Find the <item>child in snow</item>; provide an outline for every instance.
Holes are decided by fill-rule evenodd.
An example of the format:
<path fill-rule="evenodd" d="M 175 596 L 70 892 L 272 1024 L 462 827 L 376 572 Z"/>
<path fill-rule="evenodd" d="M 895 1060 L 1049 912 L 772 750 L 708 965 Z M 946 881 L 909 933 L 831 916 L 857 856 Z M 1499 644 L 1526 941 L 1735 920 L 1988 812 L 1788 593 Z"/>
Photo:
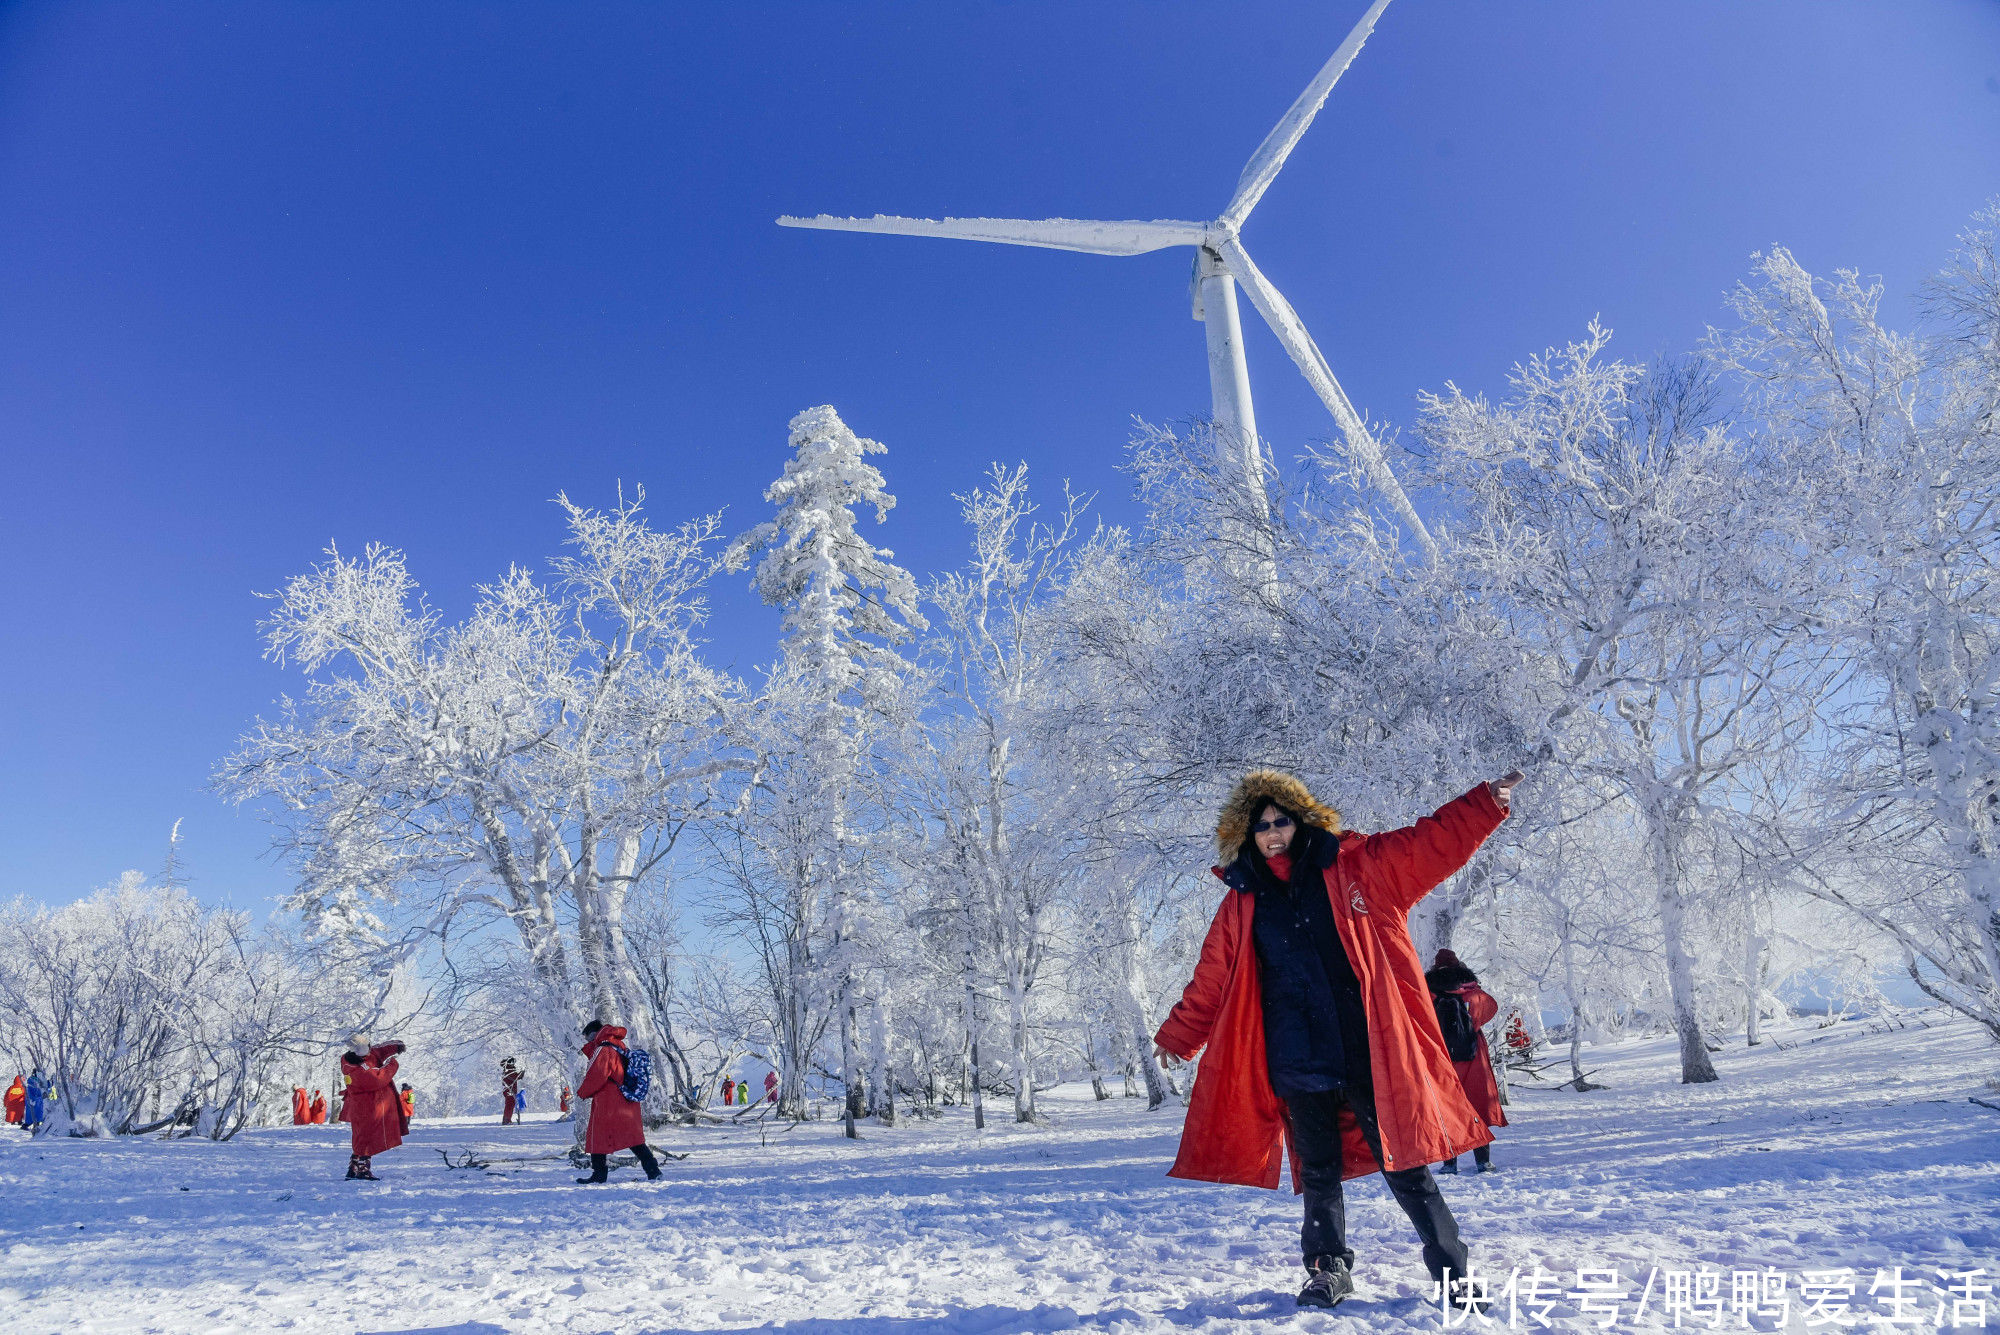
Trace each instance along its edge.
<path fill-rule="evenodd" d="M 721 1090 L 721 1103 L 725 1106 L 733 1105 L 734 1099 L 735 1081 L 729 1077 L 725 1077 Z"/>
<path fill-rule="evenodd" d="M 584 1146 L 592 1161 L 592 1175 L 577 1179 L 579 1184 L 601 1184 L 607 1181 L 609 1155 L 631 1149 L 650 1181 L 661 1177 L 658 1162 L 645 1141 L 640 1105 L 624 1095 L 623 1089 L 628 1053 L 625 1045 L 626 1029 L 593 1020 L 585 1026 L 582 1052 L 592 1060 L 576 1095 L 591 1102 Z"/>
<path fill-rule="evenodd" d="M 409 1121 L 414 1116 L 414 1102 L 412 1086 L 408 1083 L 401 1084 L 400 1099 L 403 1110 L 403 1122 L 406 1128 Z"/>
<path fill-rule="evenodd" d="M 736 1102 L 738 1106 L 747 1106 L 749 1085 L 747 1080 L 738 1084 L 736 1092 L 737 1096 Z"/>
<path fill-rule="evenodd" d="M 351 1132 L 351 1155 L 346 1178 L 352 1180 L 379 1181 L 372 1172 L 372 1157 L 400 1144 L 408 1123 L 394 1081 L 398 1064 L 394 1057 L 406 1049 L 399 1040 L 371 1047 L 364 1036 L 356 1035 L 349 1039 L 348 1051 L 341 1058 L 343 1073 L 348 1079 L 344 1110 Z"/>
<path fill-rule="evenodd" d="M 779 1081 L 775 1071 L 767 1072 L 764 1084 L 767 1102 L 776 1103 L 778 1099 Z"/>
<path fill-rule="evenodd" d="M 515 1057 L 504 1058 L 501 1064 L 501 1074 L 503 1094 L 503 1108 L 502 1125 L 512 1124 L 519 1107 L 521 1073 L 516 1064 Z"/>
<path fill-rule="evenodd" d="M 567 1117 L 571 1111 L 572 1092 L 569 1086 L 565 1083 L 560 1086 L 559 1103 L 559 1111 L 562 1116 Z"/>
<path fill-rule="evenodd" d="M 1483 1027 L 1497 1015 L 1497 1002 L 1479 986 L 1477 976 L 1449 949 L 1440 949 L 1425 976 L 1455 1070 L 1469 1102 L 1490 1129 L 1507 1125 Z M 1472 1151 L 1478 1173 L 1491 1172 L 1490 1145 L 1475 1145 Z M 1440 1165 L 1439 1171 L 1448 1175 L 1459 1172 L 1456 1156 Z"/>
<path fill-rule="evenodd" d="M 26 1097 L 25 1080 L 24 1076 L 17 1073 L 11 1085 L 6 1089 L 4 1097 L 5 1120 L 8 1125 L 20 1125 L 23 1121 Z"/>
<path fill-rule="evenodd" d="M 1342 1179 L 1379 1172 L 1421 1238 L 1424 1263 L 1457 1307 L 1484 1311 L 1467 1290 L 1468 1257 L 1454 1218 L 1427 1166 L 1492 1139 L 1466 1100 L 1439 1032 L 1421 977 L 1405 914 L 1423 895 L 1460 868 L 1506 817 L 1518 772 L 1475 788 L 1409 828 L 1369 837 L 1343 831 L 1338 815 L 1291 775 L 1260 770 L 1240 780 L 1218 817 L 1219 878 L 1228 887 L 1204 942 L 1192 980 L 1156 1035 L 1156 1057 L 1172 1067 L 1208 1048 L 1190 1096 L 1180 1149 L 1169 1176 L 1277 1188 L 1280 1145 L 1289 1141 L 1294 1185 L 1303 1193 L 1302 1253 L 1310 1277 L 1296 1300 L 1302 1306 L 1332 1307 L 1353 1292 Z"/>

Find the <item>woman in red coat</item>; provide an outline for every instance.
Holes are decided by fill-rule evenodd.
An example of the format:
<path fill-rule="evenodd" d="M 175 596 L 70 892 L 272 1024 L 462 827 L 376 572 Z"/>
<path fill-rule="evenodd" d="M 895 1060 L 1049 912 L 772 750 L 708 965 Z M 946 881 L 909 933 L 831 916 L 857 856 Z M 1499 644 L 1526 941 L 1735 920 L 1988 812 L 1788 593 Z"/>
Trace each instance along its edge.
<path fill-rule="evenodd" d="M 327 1106 L 326 1101 L 320 1090 L 314 1090 L 308 1108 L 308 1123 L 315 1125 L 325 1124 L 326 1120 Z"/>
<path fill-rule="evenodd" d="M 651 1181 L 662 1176 L 657 1160 L 645 1142 L 641 1105 L 625 1097 L 622 1087 L 626 1071 L 626 1029 L 592 1020 L 584 1029 L 583 1053 L 591 1059 L 587 1072 L 577 1090 L 577 1097 L 591 1101 L 584 1146 L 592 1161 L 592 1175 L 576 1180 L 581 1184 L 602 1184 L 608 1179 L 608 1157 L 630 1148 Z"/>
<path fill-rule="evenodd" d="M 373 1181 L 371 1157 L 400 1145 L 407 1123 L 395 1082 L 398 1064 L 394 1057 L 405 1049 L 400 1041 L 370 1047 L 363 1037 L 355 1036 L 340 1061 L 347 1081 L 343 1112 L 351 1130 L 351 1157 L 346 1178 Z"/>
<path fill-rule="evenodd" d="M 17 1074 L 12 1084 L 6 1089 L 4 1097 L 4 1110 L 6 1124 L 19 1125 L 23 1122 L 26 1098 L 26 1090 L 23 1076 Z"/>
<path fill-rule="evenodd" d="M 1480 986 L 1477 977 L 1450 949 L 1440 949 L 1424 978 L 1434 998 L 1455 997 L 1462 1001 L 1469 1016 L 1474 1057 L 1452 1063 L 1468 1100 L 1490 1130 L 1507 1125 L 1483 1027 L 1497 1015 L 1497 1001 Z M 1491 1172 L 1490 1145 L 1475 1145 L 1472 1151 L 1478 1173 Z M 1459 1171 L 1456 1156 L 1440 1165 L 1440 1173 L 1455 1174 Z"/>
<path fill-rule="evenodd" d="M 1294 1187 L 1306 1197 L 1301 1242 L 1309 1277 L 1299 1304 L 1330 1307 L 1352 1293 L 1352 1252 L 1346 1245 L 1342 1179 L 1379 1171 L 1422 1237 L 1424 1261 L 1436 1280 L 1467 1274 L 1467 1255 L 1448 1207 L 1427 1168 L 1491 1137 L 1465 1098 L 1443 1044 L 1407 924 L 1408 909 L 1466 862 L 1505 818 L 1517 773 L 1477 787 L 1409 828 L 1368 836 L 1342 832 L 1339 816 L 1290 775 L 1260 770 L 1240 781 L 1221 811 L 1216 838 L 1224 864 L 1213 873 L 1229 887 L 1205 938 L 1193 978 L 1156 1036 L 1157 1054 L 1170 1066 L 1208 1049 L 1191 1092 L 1180 1148 L 1170 1176 L 1276 1188 L 1282 1147 L 1289 1146 Z M 1466 1292 L 1462 1278 L 1451 1280 L 1455 1302 Z"/>
<path fill-rule="evenodd" d="M 298 1126 L 310 1124 L 310 1112 L 307 1094 L 305 1088 L 294 1086 L 292 1093 L 292 1109 L 293 1125 Z"/>

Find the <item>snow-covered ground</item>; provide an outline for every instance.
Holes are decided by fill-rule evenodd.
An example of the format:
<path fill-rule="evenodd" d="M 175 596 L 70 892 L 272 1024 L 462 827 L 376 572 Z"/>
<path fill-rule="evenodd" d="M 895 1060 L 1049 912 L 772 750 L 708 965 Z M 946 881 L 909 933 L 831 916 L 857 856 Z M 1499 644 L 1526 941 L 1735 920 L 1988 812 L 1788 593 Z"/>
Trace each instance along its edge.
<path fill-rule="evenodd" d="M 1180 1114 L 1066 1088 L 1048 1100 L 1046 1127 L 992 1126 L 980 1136 L 961 1115 L 842 1139 L 837 1124 L 807 1124 L 761 1144 L 754 1130 L 667 1131 L 655 1140 L 689 1156 L 653 1186 L 626 1169 L 607 1188 L 576 1187 L 567 1164 L 548 1161 L 449 1171 L 438 1150 L 531 1155 L 566 1145 L 566 1125 L 419 1120 L 406 1147 L 377 1160 L 380 1184 L 344 1183 L 344 1129 L 288 1128 L 247 1134 L 234 1143 L 0 1140 L 0 1323 L 14 1331 L 661 1332 L 746 1328 L 839 1335 L 1036 1331 L 1230 1331 L 1249 1320 L 1303 1331 L 1436 1329 L 1414 1235 L 1376 1178 L 1348 1185 L 1358 1296 L 1332 1314 L 1296 1311 L 1298 1204 L 1294 1195 L 1166 1180 Z M 1651 1267 L 1721 1270 L 1724 1328 L 1742 1328 L 1728 1308 L 1731 1270 L 1853 1268 L 1860 1276 L 1853 1312 L 1878 1311 L 1865 1291 L 1879 1267 L 1927 1277 L 2000 1263 L 2000 1114 L 1967 1102 L 2000 1067 L 2000 1056 L 1969 1024 L 1937 1022 L 1929 1028 L 1873 1033 L 1866 1022 L 1778 1030 L 1783 1046 L 1718 1053 L 1719 1084 L 1679 1086 L 1669 1042 L 1641 1041 L 1592 1051 L 1602 1093 L 1522 1092 L 1496 1150 L 1497 1174 L 1442 1179 L 1480 1270 L 1544 1267 L 1573 1288 L 1578 1267 L 1620 1270 L 1635 1292 Z M 1596 1328 L 1565 1299 L 1548 1314 L 1558 1330 Z M 1660 1292 L 1637 1327 L 1626 1303 L 1615 1329 L 1656 1328 Z M 1791 1329 L 1805 1330 L 1794 1287 Z"/>

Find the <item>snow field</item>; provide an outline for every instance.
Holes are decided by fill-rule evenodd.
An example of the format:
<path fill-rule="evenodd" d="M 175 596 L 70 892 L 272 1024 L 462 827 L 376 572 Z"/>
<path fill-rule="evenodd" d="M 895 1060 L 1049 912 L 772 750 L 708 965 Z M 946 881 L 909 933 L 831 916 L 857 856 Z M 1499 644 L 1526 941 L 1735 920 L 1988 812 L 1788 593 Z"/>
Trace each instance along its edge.
<path fill-rule="evenodd" d="M 1048 1099 L 1045 1127 L 994 1122 L 979 1136 L 961 1111 L 844 1141 L 838 1123 L 810 1123 L 769 1137 L 741 1128 L 659 1132 L 654 1143 L 685 1154 L 656 1186 L 626 1168 L 606 1188 L 577 1187 L 568 1164 L 552 1160 L 449 1171 L 437 1152 L 536 1155 L 568 1145 L 566 1123 L 418 1119 L 406 1146 L 376 1160 L 382 1184 L 344 1183 L 345 1128 L 284 1128 L 247 1133 L 235 1143 L 0 1139 L 0 1310 L 13 1330 L 79 1332 L 672 1332 L 742 1328 L 830 1335 L 1055 1331 L 1234 1331 L 1250 1320 L 1301 1331 L 1437 1329 L 1413 1232 L 1377 1179 L 1348 1184 L 1358 1296 L 1331 1314 L 1296 1311 L 1298 1202 L 1293 1194 L 1168 1181 L 1180 1114 L 1066 1087 Z M 1729 1269 L 1854 1267 L 1862 1295 L 1876 1267 L 2000 1269 L 2000 1115 L 1968 1103 L 2000 1061 L 1977 1029 L 1930 1013 L 1931 1028 L 1872 1033 L 1867 1023 L 1779 1028 L 1775 1045 L 1717 1053 L 1721 1083 L 1681 1087 L 1672 1042 L 1654 1039 L 1592 1050 L 1587 1063 L 1610 1088 L 1597 1093 L 1520 1092 L 1494 1152 L 1498 1174 L 1441 1179 L 1481 1271 L 1543 1266 L 1571 1285 L 1578 1267 L 1616 1268 L 1636 1284 L 1653 1265 Z M 1515 1328 L 1596 1329 L 1570 1302 L 1557 1303 L 1545 1328 L 1520 1313 Z"/>

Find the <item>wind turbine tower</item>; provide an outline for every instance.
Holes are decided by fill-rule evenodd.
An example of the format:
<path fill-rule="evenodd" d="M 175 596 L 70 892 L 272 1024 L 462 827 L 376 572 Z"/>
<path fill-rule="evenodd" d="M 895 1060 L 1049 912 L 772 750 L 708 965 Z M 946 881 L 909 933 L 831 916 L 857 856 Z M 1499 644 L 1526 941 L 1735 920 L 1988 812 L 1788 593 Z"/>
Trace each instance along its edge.
<path fill-rule="evenodd" d="M 1292 306 L 1255 266 L 1240 240 L 1240 230 L 1375 27 L 1390 0 L 1373 0 L 1366 13 L 1250 158 L 1224 211 L 1210 223 L 1174 220 L 1131 221 L 1039 220 L 980 218 L 919 219 L 885 215 L 866 218 L 780 216 L 780 226 L 951 238 L 1111 255 L 1134 255 L 1177 246 L 1194 247 L 1194 316 L 1205 323 L 1216 445 L 1228 471 L 1240 474 L 1257 503 L 1264 504 L 1263 466 L 1243 346 L 1236 291 L 1238 283 L 1334 418 L 1353 461 L 1431 560 L 1437 556 L 1435 544 L 1388 465 L 1382 452 Z"/>

